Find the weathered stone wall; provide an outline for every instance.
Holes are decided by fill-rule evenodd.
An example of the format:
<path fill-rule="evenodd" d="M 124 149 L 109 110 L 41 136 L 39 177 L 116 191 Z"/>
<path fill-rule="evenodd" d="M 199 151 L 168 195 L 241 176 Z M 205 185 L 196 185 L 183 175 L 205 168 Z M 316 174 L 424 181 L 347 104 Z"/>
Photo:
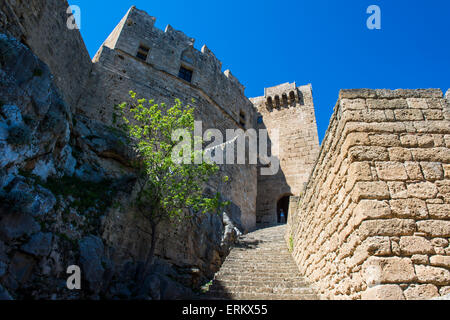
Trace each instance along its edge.
<path fill-rule="evenodd" d="M 450 112 L 448 100 L 443 99 L 441 90 L 345 90 L 341 93 L 318 159 L 304 195 L 298 204 L 299 209 L 290 215 L 286 240 L 294 243 L 293 255 L 300 269 L 325 297 L 340 299 L 424 299 L 448 294 L 450 290 Z"/>
<path fill-rule="evenodd" d="M 302 192 L 311 172 L 320 149 L 311 85 L 297 87 L 295 83 L 287 83 L 274 87 L 265 89 L 265 96 L 251 99 L 262 118 L 258 125 L 258 129 L 267 129 L 271 145 L 274 138 L 274 130 L 278 130 L 279 136 L 279 149 L 280 171 L 274 175 L 258 175 L 257 216 L 257 223 L 272 224 L 277 222 L 277 202 L 285 196 L 299 196 Z"/>
<path fill-rule="evenodd" d="M 255 119 L 255 112 L 251 103 L 245 96 L 244 88 L 229 70 L 221 72 L 222 64 L 205 45 L 200 52 L 194 48 L 195 39 L 188 37 L 180 31 L 174 30 L 170 25 L 163 31 L 154 27 L 155 18 L 142 11 L 132 7 L 105 42 L 93 59 L 100 73 L 107 69 L 112 73 L 104 76 L 117 75 L 119 88 L 108 94 L 101 102 L 100 108 L 104 111 L 100 119 L 106 122 L 111 122 L 113 110 L 111 105 L 122 102 L 127 97 L 128 91 L 122 92 L 130 85 L 125 82 L 130 78 L 136 85 L 140 85 L 145 93 L 150 93 L 147 88 L 156 87 L 154 99 L 169 98 L 172 104 L 174 98 L 187 98 L 188 103 L 198 95 L 207 100 L 208 106 L 198 106 L 211 114 L 215 114 L 216 122 L 223 118 L 236 123 L 231 128 L 239 126 L 240 112 L 244 111 L 247 116 L 246 126 L 253 127 Z M 192 82 L 187 82 L 178 77 L 181 65 L 193 71 Z M 141 44 L 150 49 L 145 61 L 135 57 Z M 91 108 L 89 103 L 85 103 L 80 107 L 88 113 Z M 94 83 L 101 79 L 94 78 Z M 120 86 L 120 81 L 126 83 Z M 93 117 L 99 117 L 96 113 Z M 112 85 L 107 83 L 103 85 Z"/>
<path fill-rule="evenodd" d="M 154 27 L 155 18 L 142 11 L 132 7 L 100 49 L 94 59 L 94 67 L 84 97 L 81 101 L 79 111 L 88 117 L 112 125 L 113 121 L 114 106 L 129 99 L 129 91 L 133 90 L 141 97 L 152 99 L 157 103 L 173 104 L 176 97 L 184 103 L 192 105 L 195 109 L 195 118 L 203 122 L 203 131 L 210 128 L 219 129 L 226 139 L 226 130 L 245 128 L 240 123 L 242 111 L 246 116 L 245 127 L 253 127 L 256 120 L 256 112 L 251 103 L 244 95 L 244 87 L 227 71 L 222 74 L 220 61 L 204 46 L 201 52 L 193 48 L 194 40 L 168 26 L 164 32 Z M 231 178 L 227 186 L 220 190 L 225 197 L 234 203 L 234 218 L 240 221 L 244 229 L 251 230 L 255 228 L 256 195 L 256 166 L 248 165 L 222 165 L 222 175 L 227 175 Z M 177 76 L 181 65 L 189 67 L 194 71 L 192 82 L 185 81 Z M 141 44 L 150 48 L 146 62 L 135 56 Z"/>
<path fill-rule="evenodd" d="M 5 32 L 26 44 L 42 61 L 48 65 L 53 76 L 56 85 L 62 93 L 64 99 L 73 112 L 82 93 L 90 72 L 92 63 L 78 28 L 71 30 L 67 27 L 68 16 L 67 11 L 69 5 L 66 0 L 5 0 L 0 2 L 0 32 Z"/>

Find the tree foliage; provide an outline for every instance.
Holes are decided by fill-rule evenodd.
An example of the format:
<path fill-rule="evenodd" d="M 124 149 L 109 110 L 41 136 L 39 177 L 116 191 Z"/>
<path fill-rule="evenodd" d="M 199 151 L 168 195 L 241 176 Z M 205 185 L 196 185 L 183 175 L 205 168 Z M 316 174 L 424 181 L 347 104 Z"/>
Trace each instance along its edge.
<path fill-rule="evenodd" d="M 216 212 L 229 203 L 221 201 L 221 196 L 218 192 L 213 197 L 204 195 L 204 188 L 207 181 L 214 175 L 218 174 L 219 168 L 215 163 L 206 160 L 199 163 L 194 163 L 196 157 L 204 155 L 202 151 L 194 151 L 194 109 L 189 106 L 183 106 L 180 100 L 176 99 L 173 107 L 168 107 L 164 104 L 156 104 L 153 100 L 139 99 L 135 93 L 130 91 L 131 101 L 123 103 L 118 106 L 120 126 L 127 134 L 130 142 L 138 156 L 139 170 L 138 189 L 135 206 L 140 214 L 147 219 L 152 228 L 152 238 L 155 234 L 156 228 L 162 221 L 178 222 L 196 212 Z M 183 129 L 185 134 L 173 140 L 174 133 Z M 188 146 L 189 152 L 184 148 L 179 148 L 181 142 Z M 181 162 L 174 155 L 191 160 Z M 190 215 L 185 215 L 186 209 L 189 209 Z M 151 249 L 154 251 L 154 242 Z M 229 178 L 224 177 L 224 182 Z"/>

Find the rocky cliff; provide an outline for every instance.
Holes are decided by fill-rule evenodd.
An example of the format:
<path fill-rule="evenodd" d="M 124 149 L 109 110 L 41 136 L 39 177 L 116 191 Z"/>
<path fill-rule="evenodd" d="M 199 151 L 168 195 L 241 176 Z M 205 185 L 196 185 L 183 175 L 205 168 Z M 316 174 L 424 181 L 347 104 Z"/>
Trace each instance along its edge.
<path fill-rule="evenodd" d="M 137 291 L 136 278 L 139 272 L 139 262 L 145 259 L 149 243 L 148 235 L 140 233 L 135 226 L 141 223 L 129 206 L 135 183 L 135 177 L 130 162 L 134 154 L 127 148 L 123 138 L 115 129 L 73 112 L 62 96 L 50 70 L 27 46 L 5 34 L 0 35 L 0 299 L 70 299 L 89 298 L 128 299 L 173 299 L 190 296 L 218 270 L 230 247 L 240 232 L 227 214 L 197 216 L 178 227 L 165 226 L 157 248 L 158 259 L 153 273 Z M 82 270 L 82 289 L 70 291 L 66 285 L 67 267 L 78 264 Z"/>

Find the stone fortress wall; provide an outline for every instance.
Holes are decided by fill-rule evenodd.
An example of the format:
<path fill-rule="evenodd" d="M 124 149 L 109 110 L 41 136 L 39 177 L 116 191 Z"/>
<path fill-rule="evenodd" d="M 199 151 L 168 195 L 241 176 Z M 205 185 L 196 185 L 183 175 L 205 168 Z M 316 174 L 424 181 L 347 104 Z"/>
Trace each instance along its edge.
<path fill-rule="evenodd" d="M 133 6 L 101 47 L 93 60 L 94 64 L 85 93 L 77 111 L 92 119 L 96 119 L 106 124 L 112 125 L 113 121 L 114 106 L 129 99 L 128 91 L 133 90 L 141 97 L 152 99 L 157 103 L 174 104 L 176 98 L 195 107 L 195 119 L 203 121 L 203 131 L 211 128 L 222 130 L 225 139 L 227 129 L 243 129 L 253 127 L 256 120 L 256 112 L 253 106 L 245 96 L 243 87 L 229 70 L 221 72 L 222 64 L 205 45 L 200 52 L 193 47 L 195 40 L 167 25 L 165 32 L 154 27 L 155 18 Z M 252 165 L 222 165 L 222 175 L 230 176 L 230 182 L 220 190 L 224 197 L 233 202 L 233 215 L 241 222 L 244 229 L 253 230 L 256 226 L 255 216 L 256 204 L 256 168 Z M 181 66 L 193 72 L 191 81 L 187 81 L 179 77 Z M 138 57 L 139 48 L 149 49 L 146 53 Z M 219 181 L 211 184 L 218 185 Z"/>
<path fill-rule="evenodd" d="M 426 299 L 450 293 L 450 107 L 448 99 L 443 99 L 441 90 L 342 90 L 316 164 L 303 197 L 293 200 L 286 239 L 293 247 L 293 255 L 301 271 L 325 297 L 337 299 Z"/>
<path fill-rule="evenodd" d="M 277 223 L 277 204 L 283 197 L 298 196 L 303 192 L 304 184 L 308 181 L 311 171 L 319 152 L 319 141 L 311 85 L 297 87 L 295 83 L 288 83 L 270 88 L 266 88 L 264 96 L 251 99 L 257 109 L 260 116 L 257 127 L 261 129 L 268 129 L 270 143 L 275 137 L 273 131 L 277 129 L 279 137 L 279 151 L 278 158 L 280 162 L 280 171 L 275 175 L 264 175 L 258 174 L 258 189 L 256 218 L 258 223 L 265 224 Z"/>

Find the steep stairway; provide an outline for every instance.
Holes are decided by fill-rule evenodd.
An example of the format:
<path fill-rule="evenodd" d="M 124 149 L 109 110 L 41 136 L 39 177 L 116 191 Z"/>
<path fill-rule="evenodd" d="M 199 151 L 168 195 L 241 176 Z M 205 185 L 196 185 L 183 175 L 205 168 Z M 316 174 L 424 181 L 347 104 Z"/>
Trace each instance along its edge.
<path fill-rule="evenodd" d="M 286 226 L 276 226 L 259 230 L 241 237 L 238 243 L 233 249 L 220 270 L 215 277 L 207 295 L 208 299 L 242 300 L 317 300 L 318 297 L 301 276 L 283 238 L 286 230 Z"/>

